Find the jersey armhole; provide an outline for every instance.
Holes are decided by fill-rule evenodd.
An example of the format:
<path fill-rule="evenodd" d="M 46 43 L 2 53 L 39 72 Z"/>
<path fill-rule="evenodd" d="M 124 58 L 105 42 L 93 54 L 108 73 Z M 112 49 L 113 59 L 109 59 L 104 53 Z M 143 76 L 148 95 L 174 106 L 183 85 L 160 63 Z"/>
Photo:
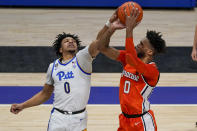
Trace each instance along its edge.
<path fill-rule="evenodd" d="M 56 60 L 53 62 L 53 65 L 51 73 L 51 79 L 52 77 L 53 71 L 55 66 Z"/>
<path fill-rule="evenodd" d="M 91 75 L 91 73 L 85 72 L 80 66 L 78 62 L 77 58 L 76 56 L 76 61 L 77 65 L 82 72 L 87 75 Z"/>
<path fill-rule="evenodd" d="M 141 76 L 143 80 L 147 85 L 151 87 L 155 87 L 157 84 L 159 80 L 160 76 L 160 73 L 159 73 L 157 81 L 155 85 L 155 86 L 151 86 L 145 79 L 143 75 L 141 75 Z"/>

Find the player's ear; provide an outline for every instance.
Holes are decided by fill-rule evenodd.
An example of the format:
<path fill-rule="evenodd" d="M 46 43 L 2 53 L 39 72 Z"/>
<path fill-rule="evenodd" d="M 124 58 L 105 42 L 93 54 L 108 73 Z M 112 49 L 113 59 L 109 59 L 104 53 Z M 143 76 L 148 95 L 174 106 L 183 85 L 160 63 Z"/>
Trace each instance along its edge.
<path fill-rule="evenodd" d="M 62 53 L 62 48 L 61 49 L 60 47 L 59 52 Z"/>
<path fill-rule="evenodd" d="M 148 48 L 147 54 L 152 56 L 154 54 L 153 50 L 149 49 Z"/>

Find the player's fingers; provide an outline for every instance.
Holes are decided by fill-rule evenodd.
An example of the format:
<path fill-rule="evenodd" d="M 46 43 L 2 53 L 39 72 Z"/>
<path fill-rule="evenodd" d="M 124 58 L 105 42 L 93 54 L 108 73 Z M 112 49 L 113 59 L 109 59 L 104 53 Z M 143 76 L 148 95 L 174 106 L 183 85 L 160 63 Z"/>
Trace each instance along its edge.
<path fill-rule="evenodd" d="M 194 54 L 192 54 L 192 59 L 195 60 L 197 59 L 196 55 Z"/>
<path fill-rule="evenodd" d="M 140 12 L 138 8 L 136 8 L 136 13 L 135 18 L 137 19 L 139 16 Z"/>
<path fill-rule="evenodd" d="M 13 112 L 13 108 L 11 106 L 10 111 L 11 112 Z"/>
<path fill-rule="evenodd" d="M 14 111 L 16 104 L 12 104 L 10 110 L 11 112 L 15 112 Z"/>
<path fill-rule="evenodd" d="M 126 10 L 126 7 L 124 7 L 125 18 L 126 17 L 128 17 L 128 14 Z"/>
<path fill-rule="evenodd" d="M 133 3 L 131 3 L 131 5 L 132 9 L 130 13 L 131 13 L 131 16 L 135 16 L 135 8 Z"/>
<path fill-rule="evenodd" d="M 197 54 L 195 54 L 194 57 L 195 60 L 197 60 Z"/>

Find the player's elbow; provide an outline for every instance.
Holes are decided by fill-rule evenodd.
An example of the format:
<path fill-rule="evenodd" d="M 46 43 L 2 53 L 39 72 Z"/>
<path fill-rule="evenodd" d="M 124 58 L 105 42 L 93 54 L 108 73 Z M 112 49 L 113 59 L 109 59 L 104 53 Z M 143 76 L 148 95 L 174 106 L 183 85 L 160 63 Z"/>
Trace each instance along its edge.
<path fill-rule="evenodd" d="M 99 44 L 98 49 L 101 53 L 103 53 L 107 51 L 109 47 L 110 46 L 102 45 L 104 44 Z"/>

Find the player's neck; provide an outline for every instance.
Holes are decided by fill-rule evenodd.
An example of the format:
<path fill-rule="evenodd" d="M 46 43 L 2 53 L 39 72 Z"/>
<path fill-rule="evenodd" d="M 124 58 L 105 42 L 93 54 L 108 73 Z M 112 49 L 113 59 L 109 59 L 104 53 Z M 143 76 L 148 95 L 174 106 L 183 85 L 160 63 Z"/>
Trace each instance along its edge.
<path fill-rule="evenodd" d="M 65 61 L 71 59 L 75 56 L 76 53 L 74 52 L 70 53 L 72 52 L 66 52 L 62 54 L 62 60 Z"/>
<path fill-rule="evenodd" d="M 140 59 L 142 60 L 142 61 L 147 64 L 151 62 L 153 59 L 152 57 L 148 57 L 148 55 L 146 58 L 146 56 Z"/>

